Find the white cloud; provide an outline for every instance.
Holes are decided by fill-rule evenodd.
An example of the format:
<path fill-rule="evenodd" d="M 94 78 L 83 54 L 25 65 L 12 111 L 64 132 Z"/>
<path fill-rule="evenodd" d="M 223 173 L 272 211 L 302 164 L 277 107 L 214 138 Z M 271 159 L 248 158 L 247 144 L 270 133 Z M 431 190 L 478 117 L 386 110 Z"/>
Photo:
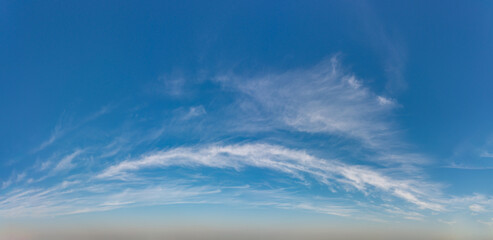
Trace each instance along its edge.
<path fill-rule="evenodd" d="M 406 216 L 403 218 L 410 220 L 418 221 L 422 221 L 424 219 L 420 217 L 410 216 Z"/>
<path fill-rule="evenodd" d="M 386 204 L 384 204 L 384 207 L 386 207 L 385 211 L 392 214 L 400 215 L 406 217 L 407 217 L 407 219 L 411 218 L 418 219 L 423 219 L 424 215 L 417 212 L 407 211 L 405 211 L 397 207 Z"/>
<path fill-rule="evenodd" d="M 234 87 L 252 97 L 281 122 L 300 131 L 311 132 L 323 132 L 342 135 L 356 138 L 371 144 L 380 136 L 390 129 L 390 125 L 385 118 L 385 113 L 389 111 L 389 107 L 380 105 L 378 96 L 374 94 L 357 80 L 354 75 L 344 73 L 335 57 L 319 64 L 312 68 L 293 71 L 277 74 L 269 74 L 249 79 L 239 78 L 232 76 L 224 76 L 219 79 L 226 84 Z"/>
<path fill-rule="evenodd" d="M 377 99 L 380 105 L 391 105 L 395 103 L 390 99 L 380 96 L 378 96 Z"/>
<path fill-rule="evenodd" d="M 480 154 L 480 157 L 487 158 L 493 158 L 493 153 L 489 153 L 491 152 L 484 151 L 484 152 Z"/>
<path fill-rule="evenodd" d="M 362 147 L 374 152 L 377 156 L 365 160 L 387 163 L 413 164 L 422 163 L 426 158 L 414 153 L 407 152 L 408 144 L 401 140 L 400 131 L 390 118 L 392 111 L 399 105 L 393 100 L 376 94 L 363 84 L 355 75 L 344 70 L 337 58 L 333 57 L 329 60 L 324 61 L 313 67 L 271 74 L 267 74 L 250 77 L 242 77 L 229 74 L 217 77 L 217 81 L 227 88 L 243 93 L 246 97 L 242 97 L 236 109 L 244 109 L 247 120 L 241 122 L 240 126 L 251 125 L 257 123 L 262 126 L 254 127 L 249 129 L 264 129 L 270 126 L 271 130 L 282 128 L 310 133 L 321 133 L 341 137 L 350 141 L 357 140 Z M 253 115 L 258 115 L 260 119 L 251 119 Z"/>
<path fill-rule="evenodd" d="M 68 133 L 78 128 L 86 123 L 94 120 L 110 111 L 113 105 L 107 105 L 100 108 L 101 109 L 93 113 L 88 116 L 81 119 L 75 124 L 73 124 L 72 117 L 69 116 L 64 112 L 61 116 L 51 134 L 49 138 L 40 144 L 37 148 L 32 151 L 37 152 L 42 150 L 46 148 Z"/>
<path fill-rule="evenodd" d="M 23 180 L 26 176 L 26 172 L 23 172 L 16 175 L 16 182 L 19 182 Z"/>
<path fill-rule="evenodd" d="M 1 185 L 1 189 L 4 189 L 10 187 L 12 184 L 21 182 L 22 181 L 26 178 L 27 173 L 25 171 L 20 173 L 16 173 L 14 170 L 11 175 L 7 180 L 3 181 Z"/>
<path fill-rule="evenodd" d="M 137 172 L 144 169 L 159 167 L 163 168 L 171 166 L 196 167 L 232 168 L 238 170 L 246 166 L 270 169 L 275 171 L 282 172 L 296 178 L 303 179 L 308 176 L 322 183 L 332 186 L 334 181 L 342 185 L 350 186 L 363 192 L 370 191 L 372 187 L 377 191 L 385 192 L 419 206 L 421 208 L 439 211 L 444 208 L 439 204 L 423 200 L 426 196 L 422 189 L 427 184 L 406 180 L 395 179 L 364 166 L 348 165 L 336 160 L 321 159 L 308 154 L 303 151 L 288 149 L 280 146 L 267 144 L 244 144 L 240 145 L 214 145 L 199 147 L 178 148 L 146 154 L 137 159 L 124 161 L 108 168 L 100 174 L 97 178 L 119 178 L 124 179 L 129 172 Z"/>
<path fill-rule="evenodd" d="M 314 206 L 310 204 L 305 203 L 301 203 L 299 204 L 293 205 L 289 204 L 282 206 L 285 208 L 291 208 L 308 210 L 325 214 L 330 215 L 332 215 L 346 217 L 350 216 L 348 210 L 344 211 L 341 211 L 341 209 L 337 207 L 329 206 Z"/>
<path fill-rule="evenodd" d="M 62 127 L 61 122 L 60 120 L 59 123 L 56 125 L 49 138 L 43 142 L 41 144 L 36 150 L 35 148 L 35 152 L 38 151 L 42 150 L 52 144 L 65 133 Z"/>
<path fill-rule="evenodd" d="M 480 205 L 476 204 L 473 204 L 469 206 L 469 209 L 474 212 L 481 212 L 485 211 L 484 207 Z"/>
<path fill-rule="evenodd" d="M 336 216 L 350 217 L 356 211 L 349 207 L 345 207 L 326 200 L 322 203 L 313 201 L 313 199 L 299 197 L 280 189 L 266 190 L 252 189 L 248 186 L 213 186 L 209 185 L 193 186 L 182 184 L 160 184 L 156 185 L 143 183 L 119 184 L 113 182 L 85 183 L 79 181 L 65 182 L 49 188 L 18 189 L 0 197 L 0 216 L 12 218 L 29 216 L 33 217 L 54 216 L 106 211 L 126 207 L 178 204 L 239 204 L 243 206 L 258 207 L 273 207 L 282 209 L 305 210 Z"/>
<path fill-rule="evenodd" d="M 185 89 L 186 82 L 185 78 L 181 77 L 177 77 L 163 76 L 158 81 L 162 82 L 163 86 L 158 86 L 160 92 L 168 96 L 178 98 L 176 97 L 181 97 L 186 94 Z"/>
<path fill-rule="evenodd" d="M 72 168 L 76 166 L 72 163 L 72 160 L 83 152 L 82 150 L 75 150 L 74 152 L 66 156 L 59 162 L 58 163 L 53 170 L 55 172 L 71 169 Z"/>
<path fill-rule="evenodd" d="M 493 219 L 492 217 L 490 221 L 486 221 L 478 220 L 479 223 L 486 225 L 490 227 L 493 227 Z"/>
<path fill-rule="evenodd" d="M 456 221 L 448 221 L 441 219 L 436 220 L 441 223 L 443 223 L 449 225 L 453 225 L 457 223 Z"/>
<path fill-rule="evenodd" d="M 99 186 L 105 190 L 96 194 L 87 194 L 88 189 L 85 185 L 78 181 L 69 182 L 65 181 L 48 189 L 38 188 L 26 189 L 13 191 L 0 198 L 0 216 L 5 217 L 40 216 L 51 216 L 73 214 L 100 211 L 105 211 L 123 207 L 131 204 L 140 205 L 145 205 L 172 204 L 190 202 L 194 201 L 199 202 L 195 197 L 211 194 L 218 193 L 217 188 L 205 187 L 196 187 L 173 185 L 146 186 L 134 189 L 130 188 L 124 190 L 114 189 L 118 186 L 107 182 Z"/>
<path fill-rule="evenodd" d="M 316 157 L 303 151 L 270 144 L 211 144 L 191 147 L 181 147 L 147 153 L 135 158 L 117 163 L 105 169 L 96 176 L 85 175 L 87 181 L 65 182 L 54 188 L 25 189 L 0 199 L 0 215 L 33 214 L 63 214 L 110 210 L 131 205 L 219 201 L 215 199 L 201 197 L 222 193 L 224 188 L 208 186 L 199 187 L 181 186 L 157 186 L 141 172 L 150 169 L 177 166 L 189 168 L 204 167 L 241 170 L 246 166 L 272 170 L 306 182 L 315 180 L 335 192 L 340 191 L 361 192 L 367 197 L 380 196 L 383 202 L 407 201 L 413 210 L 407 211 L 394 209 L 392 213 L 414 220 L 424 219 L 425 215 L 418 213 L 415 208 L 446 212 L 455 207 L 476 212 L 488 211 L 493 202 L 485 197 L 470 199 L 449 199 L 442 197 L 438 186 L 428 183 L 420 175 L 412 180 L 401 175 L 403 168 L 381 169 L 379 165 L 372 167 L 345 163 L 338 160 Z M 405 145 L 396 134 L 396 127 L 388 117 L 398 104 L 393 100 L 374 93 L 352 74 L 343 71 L 335 57 L 311 68 L 255 77 L 249 79 L 227 76 L 221 80 L 225 85 L 245 94 L 241 98 L 247 106 L 242 109 L 262 112 L 271 125 L 262 120 L 257 123 L 263 127 L 272 127 L 310 133 L 334 135 L 353 140 L 377 153 L 373 159 L 408 164 L 413 168 L 412 164 L 425 161 L 423 155 L 396 150 L 396 146 Z M 124 136 L 99 149 L 104 152 L 100 157 L 114 156 L 123 151 L 129 151 L 143 143 L 150 143 L 164 134 L 164 127 L 146 129 L 144 134 L 135 131 L 131 134 L 124 130 Z M 255 202 L 250 204 L 269 205 L 280 208 L 309 210 L 331 215 L 350 216 L 353 210 L 330 204 L 315 204 L 314 202 L 270 197 L 276 201 Z M 52 168 L 52 173 L 74 168 L 74 159 L 83 152 L 77 150 L 57 162 L 52 160 L 41 163 L 41 169 Z M 180 115 L 173 120 L 193 118 L 207 113 L 202 104 L 188 109 L 180 108 Z M 128 181 L 112 181 L 115 179 L 137 179 L 145 183 L 136 188 Z M 183 95 L 180 81 L 170 84 L 176 87 L 175 96 Z M 84 192 L 84 198 L 73 197 L 72 192 Z M 9 186 L 16 178 L 2 183 L 2 187 Z M 98 196 L 85 193 L 90 191 L 97 192 Z M 17 175 L 17 179 L 25 179 L 22 175 Z M 102 110 L 97 116 L 106 112 Z M 79 178 L 74 175 L 71 179 Z"/>
<path fill-rule="evenodd" d="M 11 178 L 7 180 L 2 182 L 2 187 L 0 188 L 4 189 L 10 186 L 12 183 L 13 182 Z"/>
<path fill-rule="evenodd" d="M 43 171 L 47 169 L 53 164 L 52 162 L 48 160 L 49 161 L 42 162 L 39 168 L 39 171 Z"/>
<path fill-rule="evenodd" d="M 206 114 L 206 112 L 205 108 L 201 105 L 193 107 L 190 107 L 188 113 L 184 115 L 183 119 L 189 119 L 193 118 Z"/>

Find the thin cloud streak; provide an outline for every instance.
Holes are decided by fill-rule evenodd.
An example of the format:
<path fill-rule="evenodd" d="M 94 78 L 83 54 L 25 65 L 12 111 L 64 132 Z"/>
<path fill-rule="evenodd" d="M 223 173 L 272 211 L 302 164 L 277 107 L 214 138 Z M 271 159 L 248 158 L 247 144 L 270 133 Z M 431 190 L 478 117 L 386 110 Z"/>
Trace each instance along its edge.
<path fill-rule="evenodd" d="M 57 172 L 70 169 L 75 167 L 75 164 L 71 161 L 75 158 L 80 155 L 83 151 L 84 150 L 75 150 L 74 152 L 66 156 L 61 160 L 58 163 L 53 170 L 53 172 Z"/>
<path fill-rule="evenodd" d="M 333 187 L 333 181 L 343 185 L 348 185 L 362 192 L 367 192 L 371 186 L 376 189 L 415 204 L 423 209 L 430 209 L 436 211 L 442 211 L 444 207 L 439 204 L 419 199 L 427 197 L 420 188 L 421 184 L 414 181 L 393 179 L 367 167 L 362 166 L 348 165 L 338 161 L 317 158 L 302 151 L 292 150 L 279 146 L 267 144 L 244 144 L 242 145 L 228 145 L 224 146 L 216 145 L 193 148 L 179 148 L 147 154 L 138 159 L 124 161 L 108 168 L 96 177 L 101 178 L 108 178 L 125 179 L 130 172 L 136 172 L 140 170 L 158 167 L 163 168 L 174 166 L 195 167 L 232 168 L 238 170 L 247 166 L 270 169 L 287 174 L 302 180 L 309 176 L 324 184 Z"/>
<path fill-rule="evenodd" d="M 81 119 L 77 124 L 71 125 L 69 120 L 66 114 L 62 114 L 62 116 L 59 120 L 48 139 L 41 143 L 38 147 L 34 149 L 34 153 L 38 152 L 46 148 L 56 142 L 60 138 L 66 134 L 76 129 L 86 123 L 94 120 L 110 111 L 112 107 L 111 105 L 107 105 L 102 107 L 99 111 L 93 113 L 86 117 Z"/>
<path fill-rule="evenodd" d="M 55 216 L 107 211 L 122 208 L 145 206 L 180 204 L 239 204 L 243 206 L 258 207 L 267 206 L 282 209 L 292 209 L 313 211 L 319 213 L 344 217 L 348 217 L 355 211 L 349 207 L 331 203 L 318 203 L 295 196 L 290 193 L 279 190 L 259 190 L 246 187 L 206 185 L 198 186 L 186 184 L 151 184 L 147 183 L 119 184 L 108 182 L 97 182 L 66 181 L 46 189 L 41 188 L 21 189 L 14 190 L 0 198 L 0 216 L 6 218 Z M 245 197 L 252 198 L 247 201 Z"/>

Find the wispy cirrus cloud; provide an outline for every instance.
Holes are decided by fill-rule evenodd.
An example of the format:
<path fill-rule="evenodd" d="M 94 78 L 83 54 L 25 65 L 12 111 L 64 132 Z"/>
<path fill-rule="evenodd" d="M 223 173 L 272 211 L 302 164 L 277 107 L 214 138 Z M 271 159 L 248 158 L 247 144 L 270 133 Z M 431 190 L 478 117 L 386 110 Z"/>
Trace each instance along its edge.
<path fill-rule="evenodd" d="M 377 94 L 365 85 L 364 81 L 356 77 L 356 75 L 344 69 L 336 55 L 312 67 L 276 73 L 259 74 L 252 77 L 239 76 L 232 74 L 224 74 L 215 79 L 227 89 L 244 94 L 235 109 L 243 109 L 246 120 L 237 122 L 240 127 L 251 126 L 252 130 L 260 129 L 267 131 L 282 128 L 294 131 L 309 133 L 325 134 L 329 136 L 336 136 L 346 140 L 359 142 L 359 146 L 377 154 L 366 160 L 383 163 L 396 163 L 409 165 L 420 164 L 430 161 L 424 155 L 409 150 L 410 144 L 403 140 L 402 132 L 392 118 L 394 110 L 400 106 L 394 99 Z M 260 116 L 256 119 L 252 119 L 252 115 Z"/>
<path fill-rule="evenodd" d="M 192 198 L 201 195 L 217 193 L 217 188 L 213 189 L 206 186 L 202 187 L 182 186 L 170 184 L 166 185 L 150 186 L 141 186 L 141 188 L 117 188 L 119 185 L 99 183 L 92 186 L 80 181 L 63 181 L 63 182 L 49 188 L 35 188 L 13 191 L 0 198 L 0 216 L 9 217 L 32 216 L 30 217 L 52 216 L 102 211 L 106 211 L 131 205 L 158 205 L 182 203 L 196 201 L 200 201 Z"/>
<path fill-rule="evenodd" d="M 481 212 L 485 211 L 484 207 L 478 204 L 473 204 L 469 206 L 469 209 L 474 212 Z"/>
<path fill-rule="evenodd" d="M 70 169 L 75 167 L 75 164 L 72 162 L 74 158 L 75 158 L 80 155 L 83 151 L 84 150 L 77 149 L 72 153 L 62 158 L 53 169 L 54 172 L 57 172 Z"/>
<path fill-rule="evenodd" d="M 356 191 L 368 195 L 387 197 L 391 196 L 413 204 L 422 210 L 443 211 L 443 206 L 432 201 L 433 196 L 420 188 L 428 184 L 409 180 L 392 178 L 377 170 L 363 166 L 349 165 L 337 160 L 318 158 L 301 150 L 290 149 L 277 145 L 252 143 L 244 144 L 222 145 L 218 144 L 189 147 L 182 147 L 144 154 L 140 157 L 117 163 L 98 173 L 78 174 L 70 176 L 70 181 L 66 180 L 50 187 L 22 186 L 10 189 L 0 200 L 0 216 L 47 216 L 73 214 L 98 211 L 106 211 L 124 207 L 186 203 L 235 204 L 272 207 L 286 209 L 295 209 L 345 217 L 353 217 L 360 218 L 364 215 L 368 215 L 368 219 L 374 219 L 366 208 L 365 213 L 355 214 L 358 210 L 348 203 L 354 200 L 347 199 L 334 202 L 328 198 L 319 200 L 302 197 L 292 192 L 277 191 L 272 193 L 268 190 L 252 188 L 249 184 L 245 187 L 227 187 L 202 179 L 198 182 L 182 182 L 178 179 L 171 178 L 169 184 L 162 185 L 151 175 L 146 174 L 147 170 L 163 169 L 174 166 L 194 170 L 203 168 L 232 169 L 241 173 L 244 168 L 255 168 L 271 170 L 302 181 L 293 181 L 292 184 L 301 186 L 312 181 L 320 183 L 335 191 L 352 194 Z M 57 166 L 73 166 L 71 160 L 83 153 L 77 150 L 61 159 Z"/>
<path fill-rule="evenodd" d="M 293 70 L 277 74 L 267 74 L 249 78 L 225 75 L 218 78 L 223 84 L 245 93 L 262 106 L 265 111 L 278 122 L 297 130 L 307 132 L 321 132 L 355 138 L 369 145 L 375 146 L 382 136 L 392 134 L 391 124 L 388 118 L 391 109 L 395 106 L 389 98 L 385 100 L 389 104 L 381 104 L 385 98 L 373 93 L 360 82 L 354 75 L 345 73 L 342 69 L 337 58 L 333 57 L 329 60 L 324 61 L 313 67 L 307 69 Z"/>
<path fill-rule="evenodd" d="M 376 93 L 366 86 L 365 82 L 343 68 L 336 56 L 312 67 L 250 77 L 228 74 L 215 78 L 214 83 L 222 86 L 217 93 L 227 95 L 228 102 L 223 104 L 191 103 L 186 107 L 168 109 L 167 118 L 159 119 L 157 114 L 134 121 L 128 120 L 112 131 L 105 131 L 104 139 L 89 146 L 82 146 L 64 156 L 41 161 L 38 168 L 51 171 L 34 170 L 25 174 L 47 174 L 36 178 L 32 184 L 6 187 L 4 196 L 0 197 L 0 216 L 33 215 L 47 216 L 102 211 L 134 206 L 188 203 L 221 204 L 237 204 L 299 210 L 359 219 L 382 221 L 386 218 L 417 221 L 426 220 L 430 214 L 441 214 L 453 212 L 471 212 L 471 206 L 480 205 L 484 211 L 473 211 L 477 215 L 490 213 L 491 199 L 486 196 L 468 199 L 444 195 L 440 184 L 428 181 L 420 164 L 429 160 L 424 155 L 410 150 L 392 116 L 399 105 L 396 100 Z M 262 179 L 269 187 L 254 182 L 256 177 L 246 176 L 249 169 L 265 172 L 276 177 Z M 362 155 L 331 157 L 331 151 L 346 148 L 351 152 L 366 149 Z M 199 141 L 174 144 L 172 134 L 184 134 Z M 300 194 L 296 191 L 308 191 L 314 186 L 323 186 L 316 196 Z M 243 187 L 220 185 L 220 181 L 231 181 Z M 131 115 L 136 116 L 146 109 L 133 109 Z M 340 142 L 325 141 L 335 136 Z M 180 170 L 189 174 L 178 177 Z M 77 129 L 71 127 L 68 135 Z M 306 137 L 301 140 L 293 135 Z M 294 189 L 282 189 L 287 185 Z M 86 142 L 68 138 L 79 143 Z M 338 200 L 330 199 L 336 195 Z M 165 177 L 167 184 L 162 184 Z"/>
<path fill-rule="evenodd" d="M 158 183 L 150 181 L 136 182 L 126 182 L 116 183 L 112 181 L 94 181 L 75 180 L 71 181 L 64 181 L 48 188 L 40 188 L 34 187 L 26 189 L 16 189 L 0 197 L 0 216 L 4 218 L 57 216 L 106 211 L 122 208 L 145 206 L 180 204 L 211 204 L 238 205 L 254 207 L 272 207 L 282 209 L 292 209 L 318 212 L 324 214 L 346 217 L 350 217 L 356 210 L 340 202 L 314 201 L 280 189 L 273 190 L 255 189 L 247 186 L 210 185 L 205 183 L 200 185 L 188 183 L 182 183 L 178 180 L 173 183 Z"/>
<path fill-rule="evenodd" d="M 446 199 L 442 199 L 440 202 L 449 206 L 449 210 L 453 211 L 459 209 L 465 209 L 468 211 L 475 213 L 487 213 L 493 211 L 493 197 L 482 194 L 477 194 L 463 196 L 454 196 L 450 198 Z"/>
<path fill-rule="evenodd" d="M 485 151 L 481 153 L 480 156 L 480 157 L 487 158 L 493 158 L 493 153 Z"/>
<path fill-rule="evenodd" d="M 0 189 L 4 189 L 9 187 L 10 186 L 15 183 L 18 183 L 26 179 L 27 173 L 26 171 L 20 172 L 13 171 L 10 177 L 1 183 Z"/>
<path fill-rule="evenodd" d="M 152 168 L 164 168 L 173 166 L 194 167 L 229 168 L 238 170 L 244 167 L 253 167 L 271 169 L 303 180 L 307 177 L 311 177 L 324 184 L 334 187 L 334 183 L 350 186 L 362 192 L 373 191 L 368 188 L 387 193 L 417 205 L 421 208 L 439 211 L 444 210 L 442 205 L 421 198 L 429 198 L 421 187 L 423 183 L 406 180 L 393 179 L 368 167 L 345 164 L 336 160 L 321 159 L 308 154 L 303 151 L 289 149 L 279 146 L 267 144 L 244 144 L 242 145 L 214 145 L 201 147 L 178 148 L 147 154 L 138 159 L 124 161 L 108 168 L 96 177 L 101 178 L 112 178 L 125 179 L 129 173 L 136 173 L 140 170 Z"/>
<path fill-rule="evenodd" d="M 55 126 L 49 138 L 40 144 L 40 146 L 35 149 L 35 152 L 42 150 L 53 143 L 64 134 L 64 130 L 62 130 L 63 128 L 60 122 Z"/>
<path fill-rule="evenodd" d="M 73 119 L 64 113 L 60 118 L 58 122 L 55 126 L 49 138 L 41 143 L 38 147 L 35 148 L 33 152 L 37 152 L 42 150 L 46 148 L 51 145 L 66 134 L 78 128 L 84 124 L 93 120 L 94 120 L 110 111 L 113 105 L 107 105 L 102 107 L 97 111 L 73 123 Z"/>
<path fill-rule="evenodd" d="M 188 111 L 183 117 L 184 121 L 185 120 L 197 117 L 203 115 L 207 113 L 205 109 L 202 105 L 198 105 L 200 106 L 194 106 L 190 107 Z"/>
<path fill-rule="evenodd" d="M 478 222 L 487 226 L 492 227 L 493 227 L 493 218 L 486 220 L 478 220 Z"/>

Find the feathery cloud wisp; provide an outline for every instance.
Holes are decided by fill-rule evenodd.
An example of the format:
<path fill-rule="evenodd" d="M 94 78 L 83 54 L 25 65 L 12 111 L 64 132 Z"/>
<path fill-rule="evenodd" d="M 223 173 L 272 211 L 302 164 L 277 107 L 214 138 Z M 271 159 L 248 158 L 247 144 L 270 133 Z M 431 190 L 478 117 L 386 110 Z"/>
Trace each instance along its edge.
<path fill-rule="evenodd" d="M 83 152 L 83 150 L 75 150 L 74 152 L 66 156 L 61 160 L 58 163 L 53 170 L 55 172 L 71 169 L 71 168 L 75 167 L 75 164 L 71 161 Z"/>
<path fill-rule="evenodd" d="M 223 146 L 215 145 L 200 147 L 177 148 L 165 151 L 160 151 L 145 155 L 138 159 L 124 161 L 110 167 L 97 176 L 100 178 L 117 178 L 124 179 L 127 173 L 152 168 L 164 168 L 172 166 L 226 168 L 240 169 L 247 166 L 268 169 L 284 173 L 300 179 L 311 177 L 324 184 L 331 185 L 331 181 L 350 186 L 363 192 L 372 187 L 417 205 L 421 208 L 439 211 L 444 208 L 439 204 L 420 199 L 427 197 L 420 188 L 420 183 L 408 180 L 393 179 L 368 167 L 345 164 L 336 160 L 321 159 L 308 154 L 303 151 L 289 149 L 279 146 L 267 144 L 244 144 L 242 145 L 229 145 Z"/>

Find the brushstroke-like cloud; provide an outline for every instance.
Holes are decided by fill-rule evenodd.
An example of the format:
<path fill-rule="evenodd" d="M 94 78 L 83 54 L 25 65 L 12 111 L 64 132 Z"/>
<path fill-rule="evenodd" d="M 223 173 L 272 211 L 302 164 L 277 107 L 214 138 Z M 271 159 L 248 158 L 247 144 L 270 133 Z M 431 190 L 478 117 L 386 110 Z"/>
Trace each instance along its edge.
<path fill-rule="evenodd" d="M 280 146 L 265 144 L 245 144 L 243 145 L 231 145 L 221 146 L 217 145 L 195 148 L 179 148 L 147 154 L 138 159 L 125 161 L 110 167 L 100 174 L 97 178 L 114 178 L 125 179 L 126 174 L 148 168 L 164 168 L 172 166 L 196 167 L 231 168 L 238 170 L 247 166 L 265 168 L 284 173 L 303 180 L 307 176 L 311 177 L 324 184 L 333 185 L 334 181 L 340 184 L 348 185 L 365 193 L 371 187 L 381 191 L 386 192 L 417 205 L 421 208 L 442 211 L 444 207 L 439 204 L 419 199 L 425 196 L 424 192 L 419 187 L 422 183 L 405 180 L 392 179 L 370 168 L 362 166 L 353 166 L 334 160 L 321 159 L 308 154 L 303 151 L 292 150 Z"/>

